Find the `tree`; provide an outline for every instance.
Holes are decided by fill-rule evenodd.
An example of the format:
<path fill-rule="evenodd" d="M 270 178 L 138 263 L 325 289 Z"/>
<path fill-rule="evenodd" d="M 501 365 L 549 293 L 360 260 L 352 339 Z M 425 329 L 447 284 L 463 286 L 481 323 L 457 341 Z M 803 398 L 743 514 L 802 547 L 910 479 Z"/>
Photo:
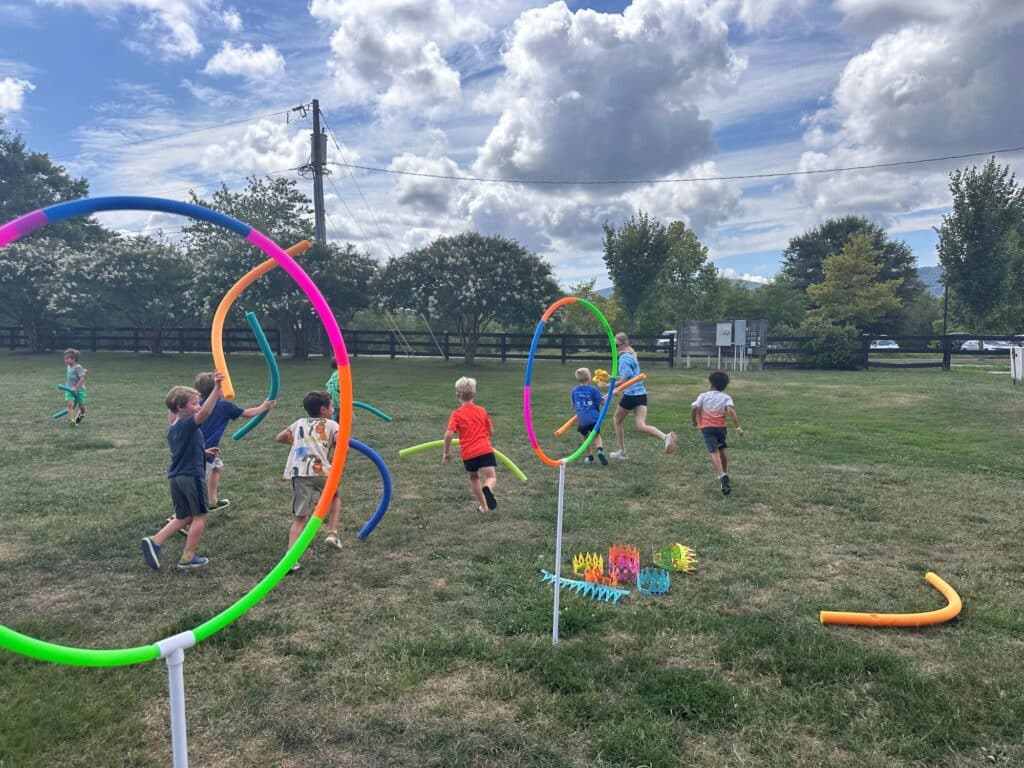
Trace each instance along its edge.
<path fill-rule="evenodd" d="M 72 257 L 75 252 L 62 240 L 44 238 L 35 238 L 26 242 L 17 242 L 0 249 L 0 315 L 14 324 L 25 327 L 29 349 L 40 352 L 42 346 L 42 332 L 56 324 L 56 315 L 49 310 L 49 299 L 61 262 Z"/>
<path fill-rule="evenodd" d="M 657 219 L 653 219 L 643 212 L 626 220 L 618 231 L 610 222 L 604 222 L 603 227 L 604 262 L 615 287 L 615 296 L 622 307 L 627 322 L 635 324 L 643 302 L 651 297 L 651 290 L 657 283 L 657 278 L 669 256 L 670 243 L 667 230 Z"/>
<path fill-rule="evenodd" d="M 88 197 L 88 183 L 84 178 L 72 179 L 63 167 L 52 163 L 47 154 L 28 151 L 23 138 L 4 129 L 0 115 L 0 224 L 51 204 Z M 25 242 L 43 238 L 65 242 L 75 248 L 91 243 L 102 242 L 109 233 L 90 219 L 75 218 L 49 225 L 38 233 L 28 235 Z"/>
<path fill-rule="evenodd" d="M 592 279 L 569 287 L 567 294 L 579 298 L 587 300 L 599 309 L 611 327 L 616 328 L 622 313 L 622 309 L 614 298 L 604 296 L 593 289 L 597 281 Z M 566 306 L 561 312 L 561 326 L 567 333 L 588 334 L 602 333 L 592 313 L 583 307 L 574 304 Z"/>
<path fill-rule="evenodd" d="M 753 291 L 747 317 L 766 320 L 769 333 L 782 326 L 797 327 L 802 322 L 807 309 L 807 299 L 806 294 L 796 289 L 788 279 L 781 275 Z"/>
<path fill-rule="evenodd" d="M 839 254 L 826 258 L 823 264 L 824 275 L 822 281 L 808 286 L 806 295 L 819 306 L 806 314 L 812 321 L 822 321 L 839 325 L 851 325 L 861 330 L 872 326 L 877 318 L 892 312 L 900 306 L 900 300 L 897 294 L 902 279 L 880 280 L 879 275 L 882 269 L 879 260 L 879 253 L 872 246 L 873 239 L 869 233 L 858 233 L 847 243 Z"/>
<path fill-rule="evenodd" d="M 810 285 L 823 282 L 824 274 L 824 260 L 839 253 L 855 235 L 864 234 L 870 238 L 872 249 L 878 253 L 879 273 L 879 281 L 901 280 L 897 293 L 900 303 L 889 317 L 877 318 L 876 326 L 894 325 L 898 320 L 898 310 L 909 303 L 925 288 L 917 277 L 915 257 L 906 242 L 891 242 L 883 229 L 866 218 L 859 216 L 845 216 L 827 220 L 820 226 L 790 240 L 783 254 L 782 275 L 789 279 L 796 289 L 805 292 Z"/>
<path fill-rule="evenodd" d="M 694 232 L 681 221 L 673 221 L 666 230 L 667 255 L 653 285 L 649 286 L 651 297 L 649 312 L 642 306 L 639 315 L 638 327 L 656 330 L 676 326 L 679 320 L 694 317 L 694 313 L 702 310 L 704 297 L 713 290 L 717 276 L 717 269 L 708 260 L 708 249 L 700 241 Z"/>
<path fill-rule="evenodd" d="M 1022 260 L 1021 233 L 1024 223 L 1024 191 L 1017 184 L 1009 166 L 999 166 L 992 157 L 980 171 L 975 166 L 951 173 L 949 187 L 953 197 L 953 210 L 943 217 L 941 227 L 937 229 L 939 237 L 938 254 L 943 270 L 943 282 L 972 315 L 976 332 L 984 334 L 989 315 L 1007 297 L 1011 281 L 1010 276 L 1017 271 Z"/>
<path fill-rule="evenodd" d="M 58 266 L 49 299 L 49 310 L 60 316 L 69 316 L 88 323 L 107 324 L 123 321 L 135 328 L 151 330 L 149 345 L 153 354 L 161 355 L 165 330 L 195 316 L 200 308 L 200 301 L 195 292 L 195 263 L 177 247 L 148 238 L 119 236 L 101 246 L 73 253 Z"/>
<path fill-rule="evenodd" d="M 438 238 L 427 246 L 389 260 L 381 272 L 378 284 L 378 292 L 382 306 L 389 310 L 410 310 L 438 319 L 455 328 L 461 342 L 466 364 L 473 364 L 481 335 L 492 322 L 523 326 L 537 319 L 549 303 L 561 292 L 552 275 L 551 266 L 513 240 L 495 236 L 486 237 L 477 233 L 465 233 L 455 236 Z"/>

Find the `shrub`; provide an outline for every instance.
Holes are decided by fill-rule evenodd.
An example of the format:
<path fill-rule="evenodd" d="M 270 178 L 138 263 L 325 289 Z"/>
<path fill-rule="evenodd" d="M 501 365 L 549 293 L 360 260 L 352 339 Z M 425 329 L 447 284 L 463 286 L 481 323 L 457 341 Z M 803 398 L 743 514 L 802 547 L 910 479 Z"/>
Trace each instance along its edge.
<path fill-rule="evenodd" d="M 864 346 L 856 328 L 852 326 L 838 326 L 827 323 L 811 321 L 801 326 L 801 332 L 811 338 L 801 344 L 798 360 L 798 366 L 804 368 L 854 370 L 864 366 Z"/>

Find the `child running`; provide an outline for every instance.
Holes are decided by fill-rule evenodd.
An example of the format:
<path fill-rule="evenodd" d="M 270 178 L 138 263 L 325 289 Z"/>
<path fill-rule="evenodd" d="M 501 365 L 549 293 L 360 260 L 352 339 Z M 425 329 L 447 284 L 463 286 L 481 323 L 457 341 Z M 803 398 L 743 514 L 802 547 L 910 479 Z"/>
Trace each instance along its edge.
<path fill-rule="evenodd" d="M 699 428 L 710 455 L 716 476 L 720 481 L 723 495 L 729 495 L 731 491 L 726 454 L 727 442 L 726 416 L 730 414 L 737 432 L 742 437 L 744 433 L 738 422 L 738 418 L 732 398 L 724 392 L 729 383 L 729 376 L 724 371 L 713 371 L 708 378 L 708 390 L 700 394 L 691 406 L 691 421 L 693 426 Z"/>
<path fill-rule="evenodd" d="M 168 522 L 153 537 L 145 537 L 140 541 L 144 561 L 153 571 L 161 568 L 161 549 L 167 539 L 184 527 L 190 526 L 182 555 L 176 567 L 183 569 L 199 568 L 208 564 L 208 558 L 197 555 L 196 551 L 206 528 L 207 498 L 204 442 L 200 426 L 210 415 L 221 395 L 221 383 L 225 374 L 217 372 L 214 387 L 202 407 L 198 390 L 183 386 L 172 387 L 165 399 L 169 422 L 167 437 L 171 458 L 168 474 L 169 489 L 175 513 L 174 518 Z"/>
<path fill-rule="evenodd" d="M 487 411 L 475 403 L 477 384 L 474 378 L 462 377 L 455 382 L 455 392 L 461 406 L 452 411 L 444 437 L 442 466 L 449 464 L 452 439 L 458 434 L 460 445 L 460 454 L 469 477 L 470 488 L 477 501 L 477 511 L 493 510 L 498 506 L 494 491 L 496 483 L 496 459 L 489 439 L 493 432 L 493 425 Z"/>
<path fill-rule="evenodd" d="M 85 378 L 87 371 L 80 363 L 80 354 L 78 350 L 69 348 L 64 351 L 63 357 L 66 368 L 66 385 L 71 391 L 64 390 L 66 408 L 70 426 L 74 427 L 81 423 L 85 417 L 86 409 L 87 392 L 85 386 Z M 75 412 L 76 406 L 78 410 L 77 416 Z"/>
<path fill-rule="evenodd" d="M 291 446 L 284 472 L 284 479 L 292 481 L 292 507 L 293 519 L 288 536 L 288 549 L 292 547 L 301 534 L 315 509 L 318 496 L 323 491 L 337 439 L 338 423 L 331 419 L 334 404 L 326 391 L 314 389 L 303 398 L 303 407 L 308 415 L 297 420 L 277 435 L 276 441 Z M 326 544 L 336 549 L 343 548 L 338 533 L 341 502 L 336 493 L 330 505 Z M 296 571 L 300 568 L 297 562 L 289 571 Z"/>
<path fill-rule="evenodd" d="M 599 390 L 593 386 L 590 370 L 584 366 L 575 371 L 576 385 L 571 392 L 571 399 L 577 418 L 577 432 L 585 439 L 594 429 L 600 414 L 600 409 L 603 398 Z M 596 446 L 597 458 L 601 464 L 606 466 L 608 462 L 604 454 L 602 441 L 599 430 L 587 450 L 584 460 L 584 464 L 594 464 L 595 460 L 593 450 Z"/>
<path fill-rule="evenodd" d="M 642 380 L 622 391 L 622 396 L 615 410 L 613 421 L 617 446 L 617 450 L 611 451 L 611 458 L 625 460 L 629 458 L 624 445 L 624 421 L 629 412 L 634 412 L 634 424 L 636 431 L 654 436 L 663 442 L 666 453 L 671 454 L 676 450 L 677 436 L 674 431 L 666 434 L 656 427 L 646 423 L 647 409 L 647 392 Z M 618 361 L 619 380 L 624 381 L 640 375 L 640 366 L 634 349 L 630 344 L 628 334 L 619 331 L 614 338 L 617 352 L 619 356 Z"/>

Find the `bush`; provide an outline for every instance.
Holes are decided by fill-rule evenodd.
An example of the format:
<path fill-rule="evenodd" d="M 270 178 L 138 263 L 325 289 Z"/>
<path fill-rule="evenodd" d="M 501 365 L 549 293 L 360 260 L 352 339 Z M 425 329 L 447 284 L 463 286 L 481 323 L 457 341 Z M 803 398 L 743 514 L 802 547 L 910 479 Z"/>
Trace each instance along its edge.
<path fill-rule="evenodd" d="M 863 367 L 865 360 L 863 343 L 856 328 L 852 326 L 838 326 L 826 323 L 813 322 L 804 324 L 801 328 L 802 334 L 813 337 L 801 344 L 798 359 L 798 366 L 802 368 L 853 370 Z"/>

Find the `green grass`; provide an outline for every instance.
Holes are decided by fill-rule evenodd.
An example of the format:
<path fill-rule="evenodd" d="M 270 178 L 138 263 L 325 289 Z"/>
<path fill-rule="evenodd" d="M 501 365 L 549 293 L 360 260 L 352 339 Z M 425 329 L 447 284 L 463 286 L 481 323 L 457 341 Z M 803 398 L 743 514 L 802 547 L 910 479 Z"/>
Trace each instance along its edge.
<path fill-rule="evenodd" d="M 356 397 L 395 416 L 390 425 L 358 410 L 352 434 L 381 452 L 395 477 L 393 508 L 366 543 L 353 537 L 378 503 L 379 481 L 371 462 L 352 453 L 343 481 L 345 551 L 333 553 L 316 540 L 296 573 L 235 624 L 187 653 L 185 669 L 191 760 L 202 766 L 755 766 L 967 766 L 1024 764 L 1023 601 L 1020 573 L 1024 438 L 1021 397 L 1007 377 L 970 369 L 736 374 L 730 387 L 748 437 L 729 437 L 733 496 L 722 498 L 700 440 L 688 426 L 690 401 L 704 388 L 706 371 L 649 367 L 650 423 L 680 431 L 680 450 L 667 458 L 656 440 L 627 431 L 630 462 L 566 470 L 564 570 L 574 553 L 633 543 L 649 564 L 652 551 L 678 541 L 697 549 L 698 572 L 675 576 L 670 594 L 656 599 L 633 594 L 612 606 L 562 591 L 559 647 L 550 645 L 552 593 L 537 570 L 552 569 L 557 472 L 539 463 L 528 448 L 521 419 L 522 365 L 487 362 L 472 369 L 497 430 L 495 443 L 530 476 L 525 486 L 499 466 L 499 511 L 478 515 L 460 465 L 441 469 L 439 451 L 399 460 L 398 449 L 443 435 L 455 378 L 467 372 L 455 362 L 356 358 L 353 362 Z M 213 517 L 200 550 L 212 563 L 198 573 L 152 572 L 142 564 L 137 543 L 168 516 L 164 393 L 211 363 L 203 356 L 84 355 L 90 387 L 88 420 L 77 430 L 51 420 L 63 371 L 59 358 L 0 354 L 0 416 L 8 436 L 0 447 L 0 624 L 53 642 L 91 647 L 136 647 L 197 625 L 239 598 L 282 557 L 289 522 L 290 492 L 280 478 L 286 453 L 272 436 L 301 414 L 301 397 L 330 374 L 323 361 L 283 361 L 280 406 L 243 442 L 222 441 L 226 470 L 220 487 L 232 506 Z M 0 767 L 170 765 L 166 669 L 162 662 L 120 669 L 59 668 L 0 651 Z M 932 569 L 960 591 L 965 609 L 954 623 L 916 630 L 823 627 L 818 610 L 924 611 L 944 602 L 922 577 Z M 539 362 L 533 376 L 534 423 L 549 454 L 565 455 L 575 439 L 550 436 L 567 416 L 573 367 Z M 267 376 L 259 358 L 240 355 L 230 359 L 240 405 L 256 405 L 264 396 Z M 181 542 L 167 543 L 171 563 Z"/>

